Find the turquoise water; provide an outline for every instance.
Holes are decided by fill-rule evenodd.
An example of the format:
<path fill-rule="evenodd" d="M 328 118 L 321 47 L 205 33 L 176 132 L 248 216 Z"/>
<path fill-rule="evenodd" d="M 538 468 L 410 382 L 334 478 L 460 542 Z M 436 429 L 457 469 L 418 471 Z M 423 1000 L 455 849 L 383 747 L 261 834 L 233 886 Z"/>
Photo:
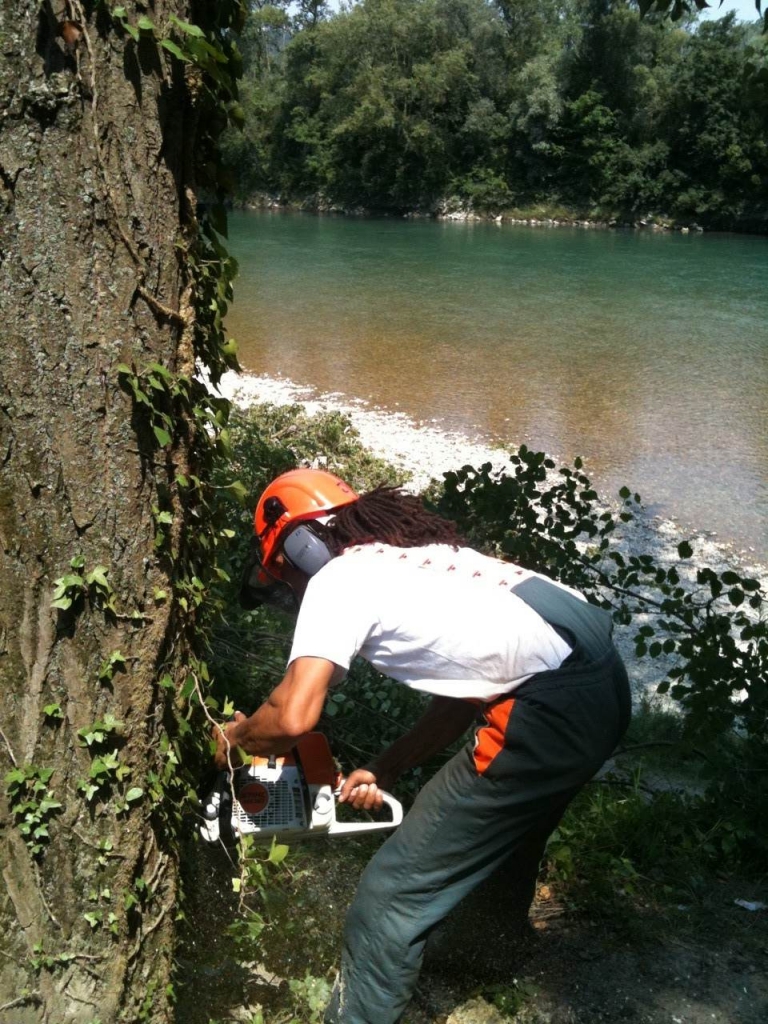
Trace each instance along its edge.
<path fill-rule="evenodd" d="M 711 531 L 766 558 L 768 537 L 768 239 L 747 236 L 632 233 L 422 221 L 353 219 L 295 214 L 235 213 L 230 217 L 230 248 L 242 266 L 227 326 L 239 342 L 243 368 L 334 391 L 492 441 L 536 446 L 566 460 L 582 454 L 594 480 L 606 495 L 626 484 L 640 492 L 651 511 L 677 517 L 686 528 Z"/>

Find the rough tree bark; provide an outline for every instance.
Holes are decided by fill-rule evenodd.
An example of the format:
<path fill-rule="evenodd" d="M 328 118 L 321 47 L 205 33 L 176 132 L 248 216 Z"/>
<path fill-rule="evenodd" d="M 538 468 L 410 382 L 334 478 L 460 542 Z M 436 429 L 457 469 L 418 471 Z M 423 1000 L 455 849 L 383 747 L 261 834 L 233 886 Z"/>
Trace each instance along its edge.
<path fill-rule="evenodd" d="M 177 867 L 172 828 L 165 828 L 149 793 L 148 772 L 160 776 L 172 757 L 173 693 L 157 681 L 185 661 L 189 619 L 173 597 L 175 563 L 156 546 L 158 495 L 172 511 L 170 548 L 178 549 L 194 506 L 172 487 L 176 473 L 188 472 L 194 425 L 178 423 L 172 444 L 158 446 L 116 367 L 160 362 L 175 373 L 193 374 L 194 291 L 183 254 L 195 231 L 193 164 L 195 103 L 190 70 L 143 35 L 134 43 L 106 4 L 93 0 L 0 0 L 0 470 L 0 753 L 7 770 L 17 769 L 15 785 L 0 785 L 0 847 L 4 884 L 0 893 L 0 1022 L 167 1021 L 177 889 Z M 147 12 L 161 26 L 172 13 L 189 18 L 185 0 L 124 4 L 131 25 Z M 70 573 L 84 580 L 99 566 L 108 570 L 69 590 L 77 598 L 69 610 L 51 608 L 56 580 Z"/>

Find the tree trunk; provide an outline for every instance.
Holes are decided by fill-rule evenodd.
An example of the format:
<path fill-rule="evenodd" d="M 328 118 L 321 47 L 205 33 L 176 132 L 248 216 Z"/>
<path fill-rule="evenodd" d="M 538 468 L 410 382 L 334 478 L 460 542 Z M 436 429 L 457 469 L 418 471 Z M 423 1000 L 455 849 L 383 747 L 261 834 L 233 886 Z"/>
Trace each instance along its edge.
<path fill-rule="evenodd" d="M 10 773 L 0 795 L 3 888 L 0 903 L 0 1021 L 99 1022 L 168 1020 L 177 886 L 175 830 L 161 796 L 176 759 L 173 730 L 175 694 L 165 673 L 176 679 L 187 654 L 190 616 L 178 602 L 178 557 L 194 502 L 180 497 L 177 474 L 190 472 L 195 426 L 177 416 L 167 442 L 157 433 L 117 365 L 160 364 L 174 374 L 193 375 L 194 291 L 183 254 L 196 233 L 189 154 L 194 148 L 194 73 L 143 32 L 136 43 L 109 4 L 77 0 L 0 0 L 0 494 L 0 751 Z M 124 4 L 131 27 L 147 12 L 160 27 L 189 4 L 156 0 L 150 4 Z M 160 510 L 166 510 L 168 539 L 159 538 Z"/>

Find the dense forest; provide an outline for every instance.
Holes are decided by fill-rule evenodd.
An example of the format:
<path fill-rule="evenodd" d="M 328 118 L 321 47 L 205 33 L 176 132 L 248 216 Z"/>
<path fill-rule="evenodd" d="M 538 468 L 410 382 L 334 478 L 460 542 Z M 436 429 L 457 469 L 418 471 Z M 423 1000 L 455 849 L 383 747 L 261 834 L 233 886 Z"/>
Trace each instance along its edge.
<path fill-rule="evenodd" d="M 321 0 L 303 0 L 301 7 L 276 0 L 252 5 L 240 42 L 244 60 L 242 133 L 231 130 L 224 147 L 240 202 L 265 194 L 291 202 L 395 212 L 470 209 L 489 213 L 533 208 L 635 220 L 649 215 L 704 226 L 765 230 L 768 225 L 768 98 L 765 39 L 759 25 L 739 24 L 732 13 L 704 23 L 691 13 L 676 22 L 654 12 L 642 17 L 637 3 L 619 0 L 362 0 L 335 13 Z"/>

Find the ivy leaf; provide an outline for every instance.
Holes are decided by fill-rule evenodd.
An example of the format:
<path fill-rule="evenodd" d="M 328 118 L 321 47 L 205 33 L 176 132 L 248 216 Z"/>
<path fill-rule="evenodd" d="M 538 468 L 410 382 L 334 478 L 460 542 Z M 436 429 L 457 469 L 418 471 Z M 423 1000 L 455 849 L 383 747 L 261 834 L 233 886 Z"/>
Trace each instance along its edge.
<path fill-rule="evenodd" d="M 162 377 L 167 381 L 172 381 L 173 375 L 169 369 L 161 363 L 153 362 L 148 365 L 147 369 L 152 372 Z"/>
<path fill-rule="evenodd" d="M 198 26 L 187 22 L 179 18 L 174 14 L 171 14 L 170 19 L 179 29 L 188 35 L 199 38 L 204 38 L 204 31 Z"/>
<path fill-rule="evenodd" d="M 169 39 L 162 39 L 160 45 L 175 57 L 180 60 L 185 62 L 189 62 L 190 58 L 186 55 L 176 43 Z"/>
<path fill-rule="evenodd" d="M 137 28 L 141 31 L 155 32 L 155 26 L 151 19 L 147 15 L 142 15 L 137 22 Z"/>
<path fill-rule="evenodd" d="M 278 865 L 284 861 L 289 852 L 289 847 L 284 844 L 277 844 L 274 840 L 268 858 L 269 862 L 274 865 Z"/>
<path fill-rule="evenodd" d="M 144 792 L 141 787 L 133 787 L 126 792 L 125 800 L 129 803 L 134 802 L 138 800 L 142 797 Z"/>
<path fill-rule="evenodd" d="M 95 584 L 106 589 L 110 586 L 106 577 L 109 570 L 106 566 L 97 565 L 85 578 L 85 582 L 89 585 Z"/>
<path fill-rule="evenodd" d="M 237 479 L 222 489 L 240 503 L 244 505 L 248 495 L 248 491 L 244 484 Z"/>
<path fill-rule="evenodd" d="M 172 439 L 170 434 L 163 428 L 156 426 L 153 429 L 157 440 L 161 447 L 164 447 L 170 444 Z"/>

